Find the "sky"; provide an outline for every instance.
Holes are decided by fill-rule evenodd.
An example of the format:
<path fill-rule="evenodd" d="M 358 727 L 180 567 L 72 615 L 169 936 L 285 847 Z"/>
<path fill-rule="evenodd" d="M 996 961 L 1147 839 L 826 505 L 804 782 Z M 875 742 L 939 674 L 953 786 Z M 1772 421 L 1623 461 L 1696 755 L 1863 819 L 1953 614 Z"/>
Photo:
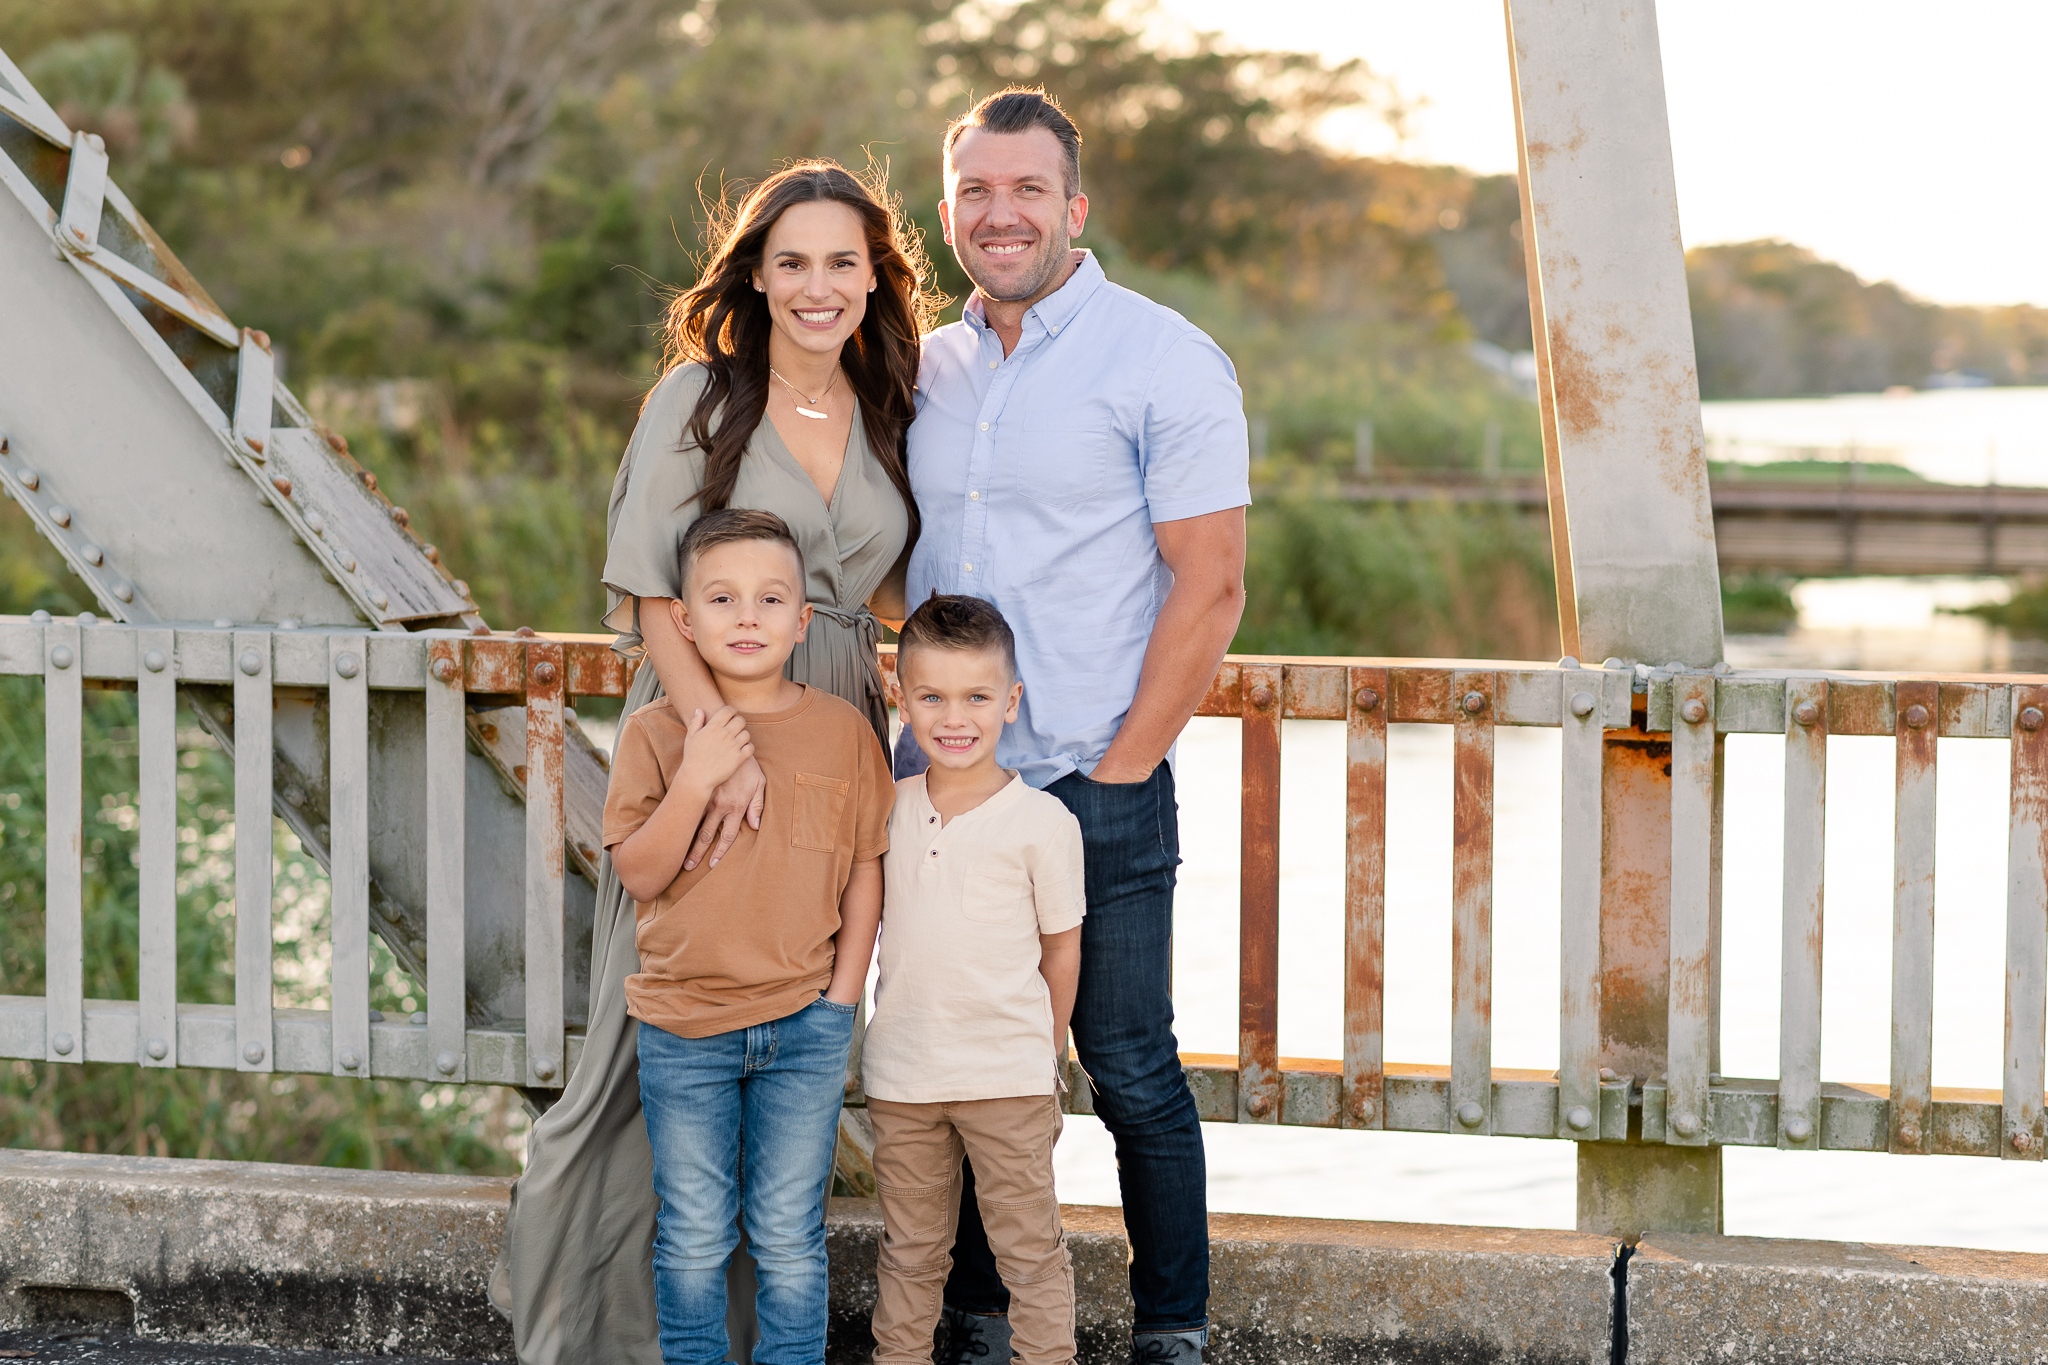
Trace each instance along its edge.
<path fill-rule="evenodd" d="M 1777 237 L 1806 246 L 1870 279 L 1889 279 L 1919 297 L 1942 303 L 2048 303 L 2048 118 L 2041 99 L 2048 56 L 2047 0 L 1663 0 L 1657 6 L 1682 227 L 1687 246 Z M 1513 172 L 1516 162 L 1502 6 L 1497 0 L 1163 0 L 1164 9 L 1199 30 L 1220 32 L 1241 47 L 1318 52 L 1333 61 L 1359 57 L 1420 106 L 1402 144 L 1374 117 L 1340 117 L 1323 130 L 1327 140 L 1360 152 L 1460 165 L 1479 172 Z"/>

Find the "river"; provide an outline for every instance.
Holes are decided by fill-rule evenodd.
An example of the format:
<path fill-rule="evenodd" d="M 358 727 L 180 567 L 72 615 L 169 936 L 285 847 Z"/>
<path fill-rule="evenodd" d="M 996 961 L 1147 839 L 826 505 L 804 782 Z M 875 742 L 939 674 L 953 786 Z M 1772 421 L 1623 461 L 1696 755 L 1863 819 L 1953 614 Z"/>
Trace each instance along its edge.
<path fill-rule="evenodd" d="M 1574 1146 L 1559 1141 L 1207 1124 L 1210 1206 L 1217 1211 L 1558 1228 L 1574 1226 Z M 2048 1250 L 2041 1168 L 1986 1159 L 1728 1148 L 1724 1155 L 1726 1231 L 1735 1234 Z M 1704 405 L 1715 458 L 1754 460 L 1816 449 L 1897 461 L 1943 482 L 2048 483 L 2048 390 L 2034 388 Z M 1934 1076 L 1939 1086 L 2000 1086 L 2007 747 L 2000 741 L 1948 740 L 1940 744 Z M 1887 1079 L 1893 748 L 1888 740 L 1844 737 L 1830 743 L 1823 1074 L 1832 1081 Z M 1497 1066 L 1549 1068 L 1557 1064 L 1559 750 L 1555 731 L 1502 730 L 1497 747 L 1494 1058 Z M 1450 735 L 1444 727 L 1394 726 L 1390 734 L 1387 949 L 1387 1057 L 1394 1062 L 1449 1060 Z M 1287 721 L 1283 731 L 1281 1052 L 1301 1056 L 1340 1056 L 1343 757 L 1339 723 Z M 1179 746 L 1183 864 L 1176 911 L 1175 992 L 1180 1043 L 1188 1051 L 1236 1053 L 1238 740 L 1235 722 L 1196 719 Z M 1731 638 L 1728 653 L 1737 666 L 2006 668 L 2012 647 L 1977 621 L 1938 611 L 2003 594 L 1999 580 L 1861 580 L 1804 582 L 1794 590 L 1802 621 L 1788 636 Z M 1725 875 L 1723 1071 L 1732 1076 L 1776 1076 L 1783 744 L 1771 736 L 1729 738 Z M 1096 1119 L 1075 1116 L 1057 1151 L 1061 1199 L 1076 1203 L 1119 1203 L 1111 1143 Z"/>

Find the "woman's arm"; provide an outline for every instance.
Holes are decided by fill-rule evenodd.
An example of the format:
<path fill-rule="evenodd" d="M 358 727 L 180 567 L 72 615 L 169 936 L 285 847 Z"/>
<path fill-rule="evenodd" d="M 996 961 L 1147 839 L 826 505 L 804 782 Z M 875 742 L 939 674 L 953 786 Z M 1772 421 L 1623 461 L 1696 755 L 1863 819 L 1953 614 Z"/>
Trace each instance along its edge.
<path fill-rule="evenodd" d="M 650 664 L 681 715 L 700 709 L 709 716 L 725 704 L 711 673 L 694 646 L 677 629 L 669 610 L 670 598 L 641 597 L 636 604 L 639 626 Z M 736 839 L 743 821 L 758 830 L 765 801 L 766 779 L 757 762 L 749 756 L 736 772 L 713 792 L 682 865 L 692 871 L 708 852 L 714 867 Z"/>
<path fill-rule="evenodd" d="M 858 1003 L 864 990 L 881 919 L 883 895 L 882 863 L 879 857 L 855 862 L 840 903 L 842 926 L 835 938 L 835 963 L 832 979 L 825 993 L 827 999 L 842 1005 Z"/>

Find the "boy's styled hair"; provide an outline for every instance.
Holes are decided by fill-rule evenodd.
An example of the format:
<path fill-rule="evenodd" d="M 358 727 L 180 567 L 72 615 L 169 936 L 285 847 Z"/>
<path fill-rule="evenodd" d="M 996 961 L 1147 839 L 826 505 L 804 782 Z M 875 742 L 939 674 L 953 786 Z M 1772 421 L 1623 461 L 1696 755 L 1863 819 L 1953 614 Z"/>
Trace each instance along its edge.
<path fill-rule="evenodd" d="M 1032 128 L 1044 128 L 1058 141 L 1063 153 L 1063 194 L 1070 200 L 1080 192 L 1079 148 L 1083 139 L 1076 125 L 1053 97 L 1041 87 L 1011 87 L 988 97 L 948 126 L 943 141 L 944 159 L 950 167 L 953 147 L 963 132 L 973 127 L 996 134 L 1024 133 Z"/>
<path fill-rule="evenodd" d="M 753 540 L 772 541 L 786 546 L 796 557 L 799 568 L 797 590 L 802 593 L 806 575 L 802 551 L 786 522 L 774 513 L 754 509 L 724 508 L 699 516 L 687 530 L 679 548 L 679 582 L 687 594 L 689 577 L 698 559 L 707 551 L 720 545 Z"/>
<path fill-rule="evenodd" d="M 898 647 L 899 672 L 903 658 L 915 649 L 928 647 L 966 651 L 999 651 L 1013 681 L 1018 677 L 1013 631 L 999 610 L 983 599 L 964 595 L 933 595 L 908 616 L 900 633 Z"/>

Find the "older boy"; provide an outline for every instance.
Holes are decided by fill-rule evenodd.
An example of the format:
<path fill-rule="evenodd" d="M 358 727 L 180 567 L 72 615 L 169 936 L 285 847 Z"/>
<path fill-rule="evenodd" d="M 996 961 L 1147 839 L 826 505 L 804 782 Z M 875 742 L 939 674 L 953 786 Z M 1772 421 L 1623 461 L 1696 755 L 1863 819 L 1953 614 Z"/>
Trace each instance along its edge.
<path fill-rule="evenodd" d="M 853 1024 L 877 932 L 891 790 L 886 758 L 867 720 L 844 700 L 786 679 L 782 667 L 809 624 L 802 556 L 786 524 L 766 512 L 726 509 L 699 517 L 680 545 L 682 595 L 673 604 L 675 625 L 702 655 L 727 705 L 684 717 L 666 697 L 633 712 L 620 733 L 606 805 L 604 839 L 621 882 L 637 902 L 636 941 L 643 969 L 625 982 L 629 1012 L 637 1021 L 642 1096 L 660 1203 L 654 1257 L 661 1349 L 668 1365 L 717 1365 L 727 1359 L 726 1272 L 741 1209 L 757 1272 L 758 1360 L 785 1365 L 823 1365 L 827 1309 L 827 1263 L 823 1220 Z M 684 856 L 711 793 L 750 755 L 760 764 L 772 792 L 759 830 L 744 830 L 723 858 L 685 871 Z"/>
<path fill-rule="evenodd" d="M 1057 1094 L 1078 975 L 1085 904 L 1081 828 L 1063 804 L 999 765 L 996 746 L 1021 699 L 1012 633 L 996 608 L 972 596 L 942 596 L 925 601 L 904 624 L 898 654 L 902 716 L 929 760 L 927 772 L 898 782 L 886 864 L 886 895 L 875 1018 L 863 1046 L 863 1072 L 875 1137 L 874 1167 L 884 1224 L 873 1325 L 876 1365 L 929 1365 L 960 1204 L 963 1153 L 972 1159 L 982 1222 L 1011 1306 L 1012 1344 L 1021 1365 L 1071 1365 L 1075 1353 L 1073 1277 L 1053 1182 L 1052 1151 L 1062 1124 Z"/>

